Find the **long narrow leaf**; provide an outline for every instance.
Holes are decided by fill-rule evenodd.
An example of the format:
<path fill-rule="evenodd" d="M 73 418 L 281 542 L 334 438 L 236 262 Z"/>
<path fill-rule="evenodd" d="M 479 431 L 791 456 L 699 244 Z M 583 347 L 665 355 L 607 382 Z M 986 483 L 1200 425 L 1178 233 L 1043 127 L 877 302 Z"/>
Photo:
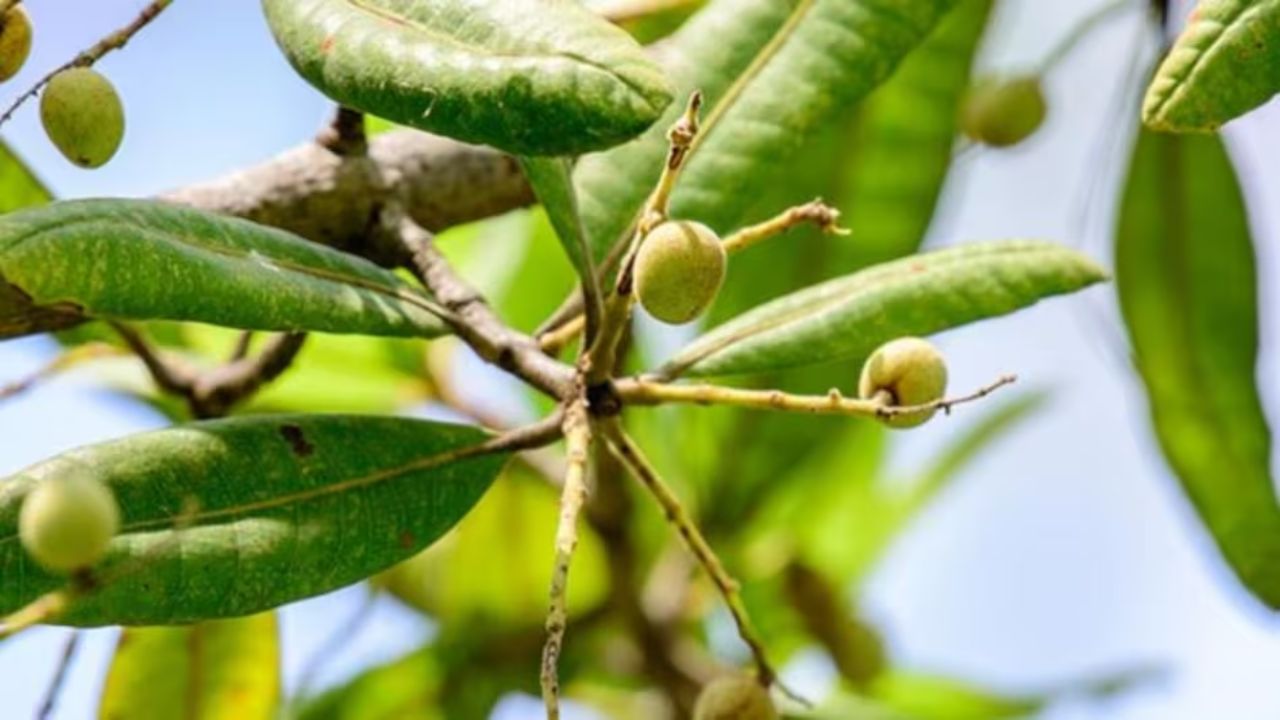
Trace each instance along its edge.
<path fill-rule="evenodd" d="M 7 614 L 67 581 L 42 572 L 22 549 L 17 537 L 17 517 L 23 499 L 37 481 L 67 473 L 87 473 L 110 485 L 122 508 L 123 526 L 98 572 L 104 586 L 77 600 L 59 621 L 74 625 L 133 624 L 173 624 L 252 613 L 351 584 L 410 556 L 442 535 L 478 501 L 498 472 L 505 457 L 495 454 L 455 460 L 459 450 L 481 443 L 487 436 L 476 428 L 389 417 L 328 415 L 283 415 L 196 423 L 82 448 L 45 461 L 0 482 L 0 614 Z"/>
<path fill-rule="evenodd" d="M 1280 608 L 1280 514 L 1269 469 L 1271 438 L 1255 386 L 1258 345 L 1258 303 L 1254 250 L 1242 195 L 1223 142 L 1216 136 L 1176 136 L 1144 131 L 1140 136 L 1129 173 L 1116 238 L 1117 288 L 1139 371 L 1147 390 L 1155 431 L 1168 462 L 1225 557 L 1245 586 L 1272 608 Z"/>

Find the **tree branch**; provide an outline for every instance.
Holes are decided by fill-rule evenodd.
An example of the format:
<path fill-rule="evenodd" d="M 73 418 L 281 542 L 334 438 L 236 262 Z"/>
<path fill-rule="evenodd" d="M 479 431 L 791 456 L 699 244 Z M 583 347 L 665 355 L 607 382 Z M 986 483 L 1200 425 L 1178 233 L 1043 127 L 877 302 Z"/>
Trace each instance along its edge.
<path fill-rule="evenodd" d="M 546 355 L 532 338 L 517 332 L 501 322 L 481 295 L 457 275 L 435 247 L 431 234 L 411 219 L 391 212 L 386 219 L 384 231 L 392 237 L 378 241 L 380 245 L 396 244 L 400 253 L 408 257 L 408 266 L 434 297 L 457 317 L 446 319 L 452 330 L 470 346 L 486 361 L 518 376 L 554 398 L 567 399 L 573 390 L 574 372 L 572 368 Z"/>
<path fill-rule="evenodd" d="M 400 259 L 366 252 L 368 233 L 378 225 L 383 207 L 397 205 L 420 227 L 436 232 L 455 225 L 496 215 L 535 202 L 515 159 L 495 151 L 407 129 L 387 132 L 369 140 L 366 154 L 338 154 L 315 142 L 308 142 L 261 164 L 208 182 L 161 194 L 161 199 L 205 210 L 231 215 L 290 231 L 306 239 L 371 259 L 383 265 L 393 265 Z"/>

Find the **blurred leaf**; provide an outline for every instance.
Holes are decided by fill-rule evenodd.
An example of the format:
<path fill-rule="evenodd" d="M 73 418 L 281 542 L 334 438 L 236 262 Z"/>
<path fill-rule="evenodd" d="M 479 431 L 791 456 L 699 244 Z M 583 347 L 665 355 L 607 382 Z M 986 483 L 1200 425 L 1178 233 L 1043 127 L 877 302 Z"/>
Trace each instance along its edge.
<path fill-rule="evenodd" d="M 723 232 L 735 224 L 770 175 L 770 168 L 796 150 L 809 133 L 857 101 L 887 77 L 903 57 L 926 36 L 954 0 L 799 0 L 795 3 L 766 0 L 713 0 L 665 43 L 663 52 L 681 100 L 697 88 L 705 98 L 703 126 L 673 199 L 673 216 L 700 220 Z M 623 235 L 662 170 L 666 131 L 683 109 L 679 101 L 639 139 L 611 151 L 582 158 L 575 174 L 585 226 L 599 258 Z"/>
<path fill-rule="evenodd" d="M 545 616 L 547 592 L 551 581 L 558 495 L 550 484 L 518 465 L 513 465 L 457 527 L 429 549 L 379 575 L 377 582 L 409 605 L 454 625 L 477 624 L 489 627 L 539 624 Z M 604 601 L 608 571 L 606 556 L 598 538 L 585 525 L 581 530 L 568 597 L 569 614 L 576 615 Z"/>
<path fill-rule="evenodd" d="M 522 157 L 520 163 L 524 173 L 546 213 L 566 254 L 574 267 L 580 280 L 589 280 L 595 277 L 594 265 L 579 213 L 577 198 L 571 175 L 572 165 L 567 157 L 547 158 Z"/>
<path fill-rule="evenodd" d="M 1255 385 L 1258 344 L 1258 302 L 1254 251 L 1243 198 L 1225 147 L 1217 136 L 1173 136 L 1144 131 L 1139 137 L 1129 173 L 1116 235 L 1116 273 L 1121 307 L 1133 345 L 1136 365 L 1146 386 L 1155 432 L 1171 468 L 1239 579 L 1268 606 L 1280 609 L 1280 513 L 1269 471 L 1271 438 Z"/>
<path fill-rule="evenodd" d="M 52 201 L 52 195 L 43 184 L 5 142 L 0 141 L 0 214 L 6 213 L 26 207 L 42 205 Z"/>
<path fill-rule="evenodd" d="M 690 343 L 660 370 L 666 374 L 703 376 L 741 374 L 840 359 L 860 360 L 881 343 L 904 335 L 925 335 L 1013 311 L 1047 297 L 1078 290 L 1103 280 L 1106 274 L 1088 258 L 1065 247 L 1038 241 L 1001 241 L 966 245 L 927 253 L 884 264 L 798 291 L 752 310 L 712 330 Z"/>
<path fill-rule="evenodd" d="M 955 679 L 937 676 L 893 672 L 882 676 L 875 683 L 872 694 L 877 701 L 913 720 L 997 720 L 1029 717 L 1042 709 L 1048 698 L 1035 696 L 1023 697 L 1004 696 Z"/>
<path fill-rule="evenodd" d="M 136 627 L 123 629 L 105 683 L 98 716 L 104 720 L 141 720 L 149 718 L 183 718 L 187 720 L 271 720 L 276 717 L 280 693 L 280 648 L 275 612 L 239 618 L 204 622 L 178 627 Z"/>
<path fill-rule="evenodd" d="M 926 235 L 952 158 L 960 103 L 968 87 L 972 64 L 991 13 L 994 0 L 961 0 L 923 44 L 909 54 L 891 79 L 867 98 L 855 122 L 843 156 L 847 158 L 834 204 L 845 212 L 846 224 L 854 230 L 851 240 L 840 245 L 850 260 L 839 263 L 845 267 L 861 267 L 914 253 Z"/>
<path fill-rule="evenodd" d="M 88 473 L 112 486 L 122 509 L 123 523 L 98 574 L 110 580 L 75 602 L 58 621 L 73 625 L 172 624 L 252 613 L 351 584 L 414 554 L 442 535 L 476 503 L 497 474 L 506 456 L 498 454 L 455 460 L 458 452 L 483 442 L 487 434 L 471 427 L 376 416 L 282 415 L 195 423 L 81 448 L 43 462 L 0 481 L 0 615 L 8 613 L 65 584 L 65 579 L 42 572 L 18 545 L 17 522 L 20 503 L 36 482 L 67 473 Z"/>
<path fill-rule="evenodd" d="M 65 201 L 0 217 L 0 337 L 32 331 L 24 322 L 32 312 L 66 309 L 103 318 L 132 320 L 167 319 L 196 321 L 250 329 L 275 330 L 310 330 L 381 335 L 437 335 L 443 332 L 433 301 L 392 274 L 364 260 L 311 243 L 284 232 L 241 220 L 153 201 L 125 200 Z M 15 293 L 30 298 L 30 307 L 11 309 L 4 298 Z"/>
<path fill-rule="evenodd" d="M 297 716 L 297 720 L 444 720 L 445 716 L 438 706 L 440 689 L 441 671 L 434 652 L 428 647 L 404 656 L 392 662 L 365 670 L 347 683 L 324 693 L 312 700 L 305 700 Z"/>
<path fill-rule="evenodd" d="M 1143 106 L 1143 120 L 1152 129 L 1177 132 L 1209 132 L 1264 103 L 1280 91 L 1280 3 L 1275 0 L 1200 0 L 1190 18 L 1187 26 L 1162 63 L 1148 90 Z"/>
<path fill-rule="evenodd" d="M 670 90 L 661 72 L 626 33 L 574 2 L 535 0 L 438 0 L 430 4 L 383 0 L 263 0 L 267 20 L 283 52 L 301 76 L 336 102 L 423 130 L 524 155 L 568 155 L 606 148 L 624 142 L 649 127 L 671 100 Z"/>

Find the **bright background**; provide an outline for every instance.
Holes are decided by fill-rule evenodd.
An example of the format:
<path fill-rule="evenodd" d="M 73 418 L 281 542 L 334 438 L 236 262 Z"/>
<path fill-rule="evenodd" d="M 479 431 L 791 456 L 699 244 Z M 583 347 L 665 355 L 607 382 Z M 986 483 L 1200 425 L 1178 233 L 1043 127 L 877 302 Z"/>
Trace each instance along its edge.
<path fill-rule="evenodd" d="M 1067 679 L 1150 662 L 1169 668 L 1166 678 L 1109 703 L 1064 702 L 1047 714 L 1052 718 L 1251 719 L 1280 718 L 1280 623 L 1237 587 L 1178 492 L 1152 440 L 1143 397 L 1128 366 L 1110 287 L 941 336 L 958 388 L 977 386 L 1002 371 L 1017 371 L 1027 384 L 1053 390 L 1053 404 L 967 470 L 963 479 L 919 521 L 875 574 L 864 601 L 868 613 L 887 627 L 892 652 L 911 667 L 954 674 L 1010 690 L 1035 690 Z M 128 108 L 128 132 L 119 157 L 99 171 L 81 171 L 62 160 L 41 134 L 33 104 L 2 131 L 59 196 L 146 195 L 255 163 L 311 137 L 328 115 L 329 105 L 295 76 L 276 51 L 254 0 L 179 0 L 150 30 L 98 66 L 117 83 Z M 1022 149 L 967 155 L 953 174 L 930 243 L 1017 236 L 1041 237 L 1076 245 L 1106 264 L 1109 200 L 1132 123 L 1116 102 L 1121 87 L 1130 81 L 1140 31 L 1137 11 L 1119 18 L 1094 36 L 1047 79 L 1052 111 L 1046 128 Z M 0 475 L 69 448 L 160 426 L 160 417 L 77 383 L 54 382 L 0 405 Z M 1227 135 L 1248 187 L 1262 275 L 1264 351 L 1259 372 L 1269 410 L 1277 406 L 1276 297 L 1280 263 L 1280 106 L 1275 103 L 1230 126 Z M 135 14 L 142 0 L 26 0 L 36 26 L 36 46 L 26 71 L 0 89 L 0 103 Z M 982 65 L 1000 68 L 1026 67 L 1099 2 L 1005 1 Z M 68 631 L 47 627 L 0 644 L 0 715 L 30 717 L 43 693 Z M 321 684 L 339 681 L 371 663 L 417 647 L 432 630 L 387 600 L 355 642 L 329 664 Z M 283 612 L 287 685 L 293 687 L 316 648 L 363 595 L 352 588 L 289 607 Z M 115 630 L 87 632 L 56 717 L 91 718 L 113 645 Z M 30 373 L 54 355 L 53 342 L 32 338 L 0 344 L 0 385 Z M 937 422 L 899 438 L 894 460 L 907 468 L 961 428 L 959 423 Z M 503 718 L 537 717 L 530 699 L 513 699 L 498 711 Z"/>

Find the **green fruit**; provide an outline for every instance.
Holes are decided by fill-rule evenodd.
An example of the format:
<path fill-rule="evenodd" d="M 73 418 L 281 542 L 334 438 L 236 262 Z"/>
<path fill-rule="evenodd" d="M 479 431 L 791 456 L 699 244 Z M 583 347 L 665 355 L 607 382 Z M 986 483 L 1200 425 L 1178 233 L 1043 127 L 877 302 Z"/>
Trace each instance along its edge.
<path fill-rule="evenodd" d="M 658 320 L 671 324 L 688 323 L 706 311 L 717 295 L 726 274 L 726 254 L 718 235 L 702 223 L 687 221 L 668 221 L 651 230 L 643 240 L 635 261 L 635 292 L 645 310 Z"/>
<path fill-rule="evenodd" d="M 13 5 L 0 18 L 0 82 L 8 80 L 18 73 L 25 63 L 30 53 L 32 42 L 32 25 L 29 17 L 22 5 Z"/>
<path fill-rule="evenodd" d="M 1047 105 L 1038 76 L 1020 76 L 1006 79 L 988 78 L 980 80 L 972 87 L 964 101 L 961 112 L 961 129 L 971 140 L 995 147 L 1006 147 L 1018 144 L 1036 132 L 1043 122 L 1047 113 Z"/>
<path fill-rule="evenodd" d="M 943 355 L 930 343 L 920 338 L 906 337 L 893 340 L 879 347 L 869 358 L 863 366 L 859 383 L 859 396 L 864 399 L 881 397 L 893 406 L 911 406 L 929 403 L 943 399 L 947 383 L 947 371 Z M 937 409 L 922 411 L 886 417 L 883 422 L 893 428 L 910 428 L 923 424 L 933 416 Z"/>
<path fill-rule="evenodd" d="M 91 567 L 103 556 L 110 541 L 118 531 L 120 520 L 119 509 L 110 488 L 93 478 L 79 473 L 39 480 L 23 501 L 19 515 L 19 537 L 24 548 L 42 567 L 55 572 L 67 572 Z"/>
<path fill-rule="evenodd" d="M 61 71 L 48 82 L 41 99 L 41 119 L 47 135 L 57 148 L 74 164 L 87 168 L 96 168 L 106 163 L 117 151 L 124 133 L 124 115 L 121 101 L 112 84 L 101 74 L 89 68 L 79 67 Z"/>
<path fill-rule="evenodd" d="M 777 720 L 778 714 L 766 690 L 754 678 L 740 674 L 718 677 L 703 688 L 697 699 L 693 715 L 694 720 Z"/>

